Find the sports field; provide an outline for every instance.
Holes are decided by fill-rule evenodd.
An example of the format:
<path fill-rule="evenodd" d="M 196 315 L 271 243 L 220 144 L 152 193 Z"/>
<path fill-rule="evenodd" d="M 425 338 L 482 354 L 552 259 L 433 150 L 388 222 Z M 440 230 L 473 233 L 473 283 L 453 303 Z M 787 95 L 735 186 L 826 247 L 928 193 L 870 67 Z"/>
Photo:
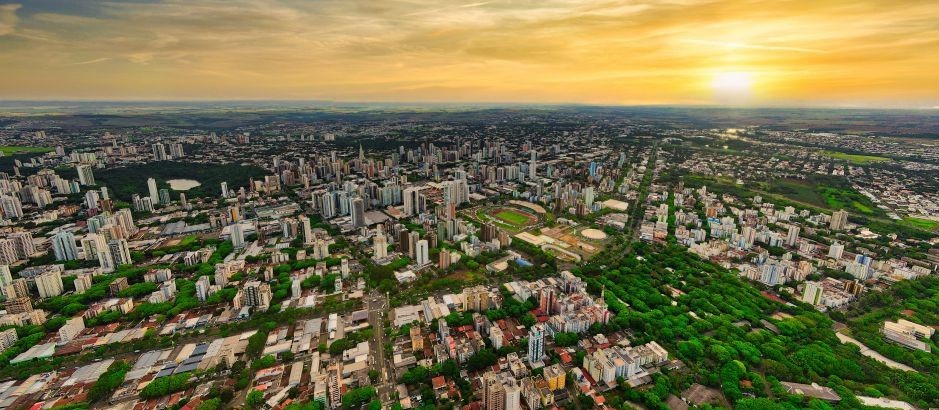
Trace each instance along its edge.
<path fill-rule="evenodd" d="M 513 210 L 507 209 L 502 209 L 497 212 L 493 215 L 503 221 L 513 225 L 521 227 L 527 224 L 531 221 L 530 217 L 519 212 Z"/>

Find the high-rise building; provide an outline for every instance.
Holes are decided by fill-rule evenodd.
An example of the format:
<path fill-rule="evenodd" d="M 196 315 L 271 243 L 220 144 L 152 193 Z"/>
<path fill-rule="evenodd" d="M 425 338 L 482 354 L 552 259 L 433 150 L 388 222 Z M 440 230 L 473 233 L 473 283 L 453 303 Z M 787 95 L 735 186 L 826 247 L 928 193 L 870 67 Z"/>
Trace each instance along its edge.
<path fill-rule="evenodd" d="M 234 248 L 239 249 L 244 248 L 245 242 L 244 233 L 241 224 L 236 222 L 230 226 L 230 238 L 232 242 Z"/>
<path fill-rule="evenodd" d="M 128 243 L 125 239 L 116 239 L 109 241 L 108 246 L 109 252 L 113 262 L 118 266 L 130 264 L 133 262 Z"/>
<path fill-rule="evenodd" d="M 828 257 L 836 259 L 841 259 L 844 251 L 844 245 L 836 241 L 837 242 L 833 242 L 829 249 Z"/>
<path fill-rule="evenodd" d="M 35 277 L 35 282 L 40 298 L 47 298 L 60 295 L 64 292 L 64 286 L 62 280 L 60 271 L 49 271 Z"/>
<path fill-rule="evenodd" d="M 312 229 L 312 225 L 310 219 L 305 215 L 301 215 L 300 221 L 303 240 L 305 245 L 310 245 L 314 243 L 315 239 Z"/>
<path fill-rule="evenodd" d="M 388 244 L 387 243 L 387 238 L 384 233 L 380 228 L 373 239 L 373 248 L 374 258 L 379 259 L 386 258 L 388 254 L 387 251 Z"/>
<path fill-rule="evenodd" d="M 36 248 L 34 243 L 32 234 L 29 232 L 15 232 L 8 235 L 8 237 L 13 243 L 16 254 L 19 259 L 27 259 L 35 253 L 36 253 Z"/>
<path fill-rule="evenodd" d="M 6 292 L 6 287 L 12 283 L 13 281 L 12 275 L 8 265 L 0 265 L 0 295 L 6 297 L 8 296 Z"/>
<path fill-rule="evenodd" d="M 16 314 L 32 312 L 33 310 L 32 304 L 30 298 L 27 296 L 17 296 L 15 297 L 8 297 L 4 303 L 4 307 L 8 314 Z"/>
<path fill-rule="evenodd" d="M 243 290 L 242 306 L 252 306 L 257 307 L 269 305 L 272 297 L 270 286 L 269 284 L 257 281 L 250 281 L 245 284 Z"/>
<path fill-rule="evenodd" d="M 165 148 L 165 144 L 159 142 L 152 144 L 153 157 L 155 161 L 162 161 L 168 159 Z"/>
<path fill-rule="evenodd" d="M 472 287 L 464 288 L 463 292 L 464 306 L 464 310 L 471 311 L 484 312 L 490 308 L 490 297 L 488 289 L 481 285 Z"/>
<path fill-rule="evenodd" d="M 365 215 L 365 206 L 363 198 L 355 198 L 350 201 L 350 210 L 352 218 L 352 225 L 354 228 L 358 228 L 366 226 Z"/>
<path fill-rule="evenodd" d="M 795 225 L 790 225 L 788 229 L 787 234 L 786 245 L 790 247 L 795 246 L 797 242 L 799 237 L 800 227 Z"/>
<path fill-rule="evenodd" d="M 83 318 L 84 317 L 78 316 L 70 319 L 60 328 L 58 332 L 60 345 L 66 344 L 72 340 L 85 329 Z"/>
<path fill-rule="evenodd" d="M 484 409 L 489 410 L 505 410 L 506 398 L 506 394 L 505 387 L 499 377 L 493 371 L 487 371 L 483 377 L 483 399 Z"/>
<path fill-rule="evenodd" d="M 222 198 L 228 198 L 230 193 L 229 192 L 228 186 L 227 182 L 221 182 L 220 186 L 221 190 L 221 194 Z"/>
<path fill-rule="evenodd" d="M 78 175 L 80 184 L 85 186 L 92 185 L 96 185 L 93 173 L 93 168 L 89 165 L 76 165 L 76 171 Z"/>
<path fill-rule="evenodd" d="M 416 262 L 418 266 L 422 266 L 429 263 L 429 245 L 427 240 L 424 239 L 417 241 L 415 250 L 416 256 Z"/>
<path fill-rule="evenodd" d="M 56 260 L 62 261 L 67 260 L 78 260 L 78 250 L 75 241 L 74 235 L 70 232 L 65 231 L 61 231 L 52 237 L 52 244 L 53 250 Z"/>
<path fill-rule="evenodd" d="M 438 268 L 442 270 L 448 269 L 451 263 L 451 255 L 449 250 L 445 249 L 441 249 L 439 253 Z"/>
<path fill-rule="evenodd" d="M 151 204 L 155 204 L 159 203 L 159 194 L 156 181 L 154 178 L 148 178 L 147 183 Z"/>
<path fill-rule="evenodd" d="M 848 211 L 840 210 L 833 212 L 830 221 L 830 229 L 836 231 L 845 229 L 847 223 Z"/>
<path fill-rule="evenodd" d="M 5 329 L 7 330 L 0 331 L 0 351 L 4 351 L 8 348 L 12 346 L 18 341 L 18 337 L 15 329 Z"/>
<path fill-rule="evenodd" d="M 13 218 L 22 218 L 23 214 L 22 203 L 19 198 L 14 195 L 0 195 L 0 209 L 4 217 L 12 219 Z"/>
<path fill-rule="evenodd" d="M 541 363 L 544 355 L 544 344 L 545 330 L 543 324 L 538 323 L 538 324 L 533 325 L 529 331 L 528 342 L 528 360 L 530 365 L 535 366 L 536 364 Z"/>
<path fill-rule="evenodd" d="M 76 293 L 83 293 L 93 286 L 92 275 L 87 273 L 83 274 L 77 275 L 73 282 L 74 287 Z"/>
<path fill-rule="evenodd" d="M 803 302 L 813 305 L 819 305 L 823 294 L 823 290 L 820 283 L 811 281 L 805 281 L 805 287 L 802 298 Z"/>

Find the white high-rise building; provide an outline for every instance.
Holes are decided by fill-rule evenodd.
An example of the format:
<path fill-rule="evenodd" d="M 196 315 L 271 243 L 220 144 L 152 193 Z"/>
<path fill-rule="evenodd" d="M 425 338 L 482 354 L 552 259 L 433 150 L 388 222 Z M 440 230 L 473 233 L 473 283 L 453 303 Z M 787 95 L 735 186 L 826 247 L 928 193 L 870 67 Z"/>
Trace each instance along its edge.
<path fill-rule="evenodd" d="M 803 302 L 816 306 L 820 304 L 823 292 L 823 290 L 820 283 L 811 281 L 805 282 L 805 287 L 802 299 Z"/>
<path fill-rule="evenodd" d="M 528 344 L 528 360 L 530 365 L 535 366 L 536 363 L 541 363 L 544 355 L 544 344 L 545 330 L 543 324 L 538 323 L 538 324 L 533 325 L 529 331 Z"/>
<path fill-rule="evenodd" d="M 374 258 L 379 259 L 386 258 L 388 254 L 387 249 L 388 244 L 387 242 L 387 238 L 384 233 L 379 229 L 373 239 L 373 248 Z"/>
<path fill-rule="evenodd" d="M 229 197 L 229 191 L 227 182 L 221 182 L 221 195 L 224 199 Z"/>
<path fill-rule="evenodd" d="M 788 229 L 787 234 L 786 245 L 791 247 L 795 246 L 798 240 L 800 230 L 799 226 L 794 225 L 790 225 Z"/>
<path fill-rule="evenodd" d="M 156 204 L 159 203 L 159 194 L 156 181 L 154 178 L 148 178 L 147 182 L 149 194 L 150 199 L 152 204 Z"/>
<path fill-rule="evenodd" d="M 85 329 L 83 317 L 77 316 L 68 320 L 58 331 L 60 345 L 64 345 L 72 340 Z"/>
<path fill-rule="evenodd" d="M 426 239 L 421 240 L 417 241 L 415 250 L 416 262 L 418 266 L 426 265 L 429 261 L 429 245 Z"/>
<path fill-rule="evenodd" d="M 844 249 L 844 245 L 836 241 L 837 242 L 833 242 L 829 249 L 828 257 L 836 259 L 840 259 L 843 255 Z"/>
<path fill-rule="evenodd" d="M 92 185 L 96 185 L 93 173 L 92 167 L 89 165 L 76 165 L 76 171 L 78 175 L 80 184 L 85 186 Z"/>
<path fill-rule="evenodd" d="M 74 235 L 71 232 L 61 231 L 52 237 L 52 245 L 54 254 L 57 260 L 61 261 L 66 260 L 78 260 L 78 250 L 75 241 Z"/>
<path fill-rule="evenodd" d="M 310 219 L 305 215 L 301 215 L 300 221 L 303 240 L 305 245 L 312 245 L 315 240 L 313 233 Z"/>
<path fill-rule="evenodd" d="M 64 292 L 64 287 L 60 271 L 50 271 L 35 277 L 35 282 L 40 298 L 47 298 L 60 295 Z"/>

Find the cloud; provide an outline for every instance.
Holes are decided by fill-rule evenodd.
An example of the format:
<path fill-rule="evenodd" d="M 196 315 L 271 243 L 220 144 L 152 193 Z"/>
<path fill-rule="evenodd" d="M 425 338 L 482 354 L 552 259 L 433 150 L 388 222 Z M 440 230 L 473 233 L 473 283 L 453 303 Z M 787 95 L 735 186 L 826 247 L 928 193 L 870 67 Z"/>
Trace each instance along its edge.
<path fill-rule="evenodd" d="M 14 32 L 17 25 L 18 19 L 16 12 L 23 6 L 20 4 L 2 4 L 0 7 L 0 36 L 11 34 Z"/>
<path fill-rule="evenodd" d="M 716 72 L 752 72 L 755 101 L 852 100 L 939 104 L 939 81 L 932 72 L 939 63 L 939 3 L 913 0 L 901 8 L 886 7 L 882 0 L 791 4 L 767 0 L 641 0 L 633 3 L 607 0 L 522 0 L 506 2 L 475 0 L 387 0 L 379 2 L 348 0 L 295 1 L 289 0 L 160 0 L 144 2 L 85 3 L 77 13 L 63 0 L 63 7 L 30 8 L 32 4 L 0 6 L 0 98 L 31 97 L 139 96 L 148 94 L 165 98 L 277 98 L 307 94 L 334 99 L 579 102 L 619 103 L 623 102 L 672 103 L 700 102 L 712 99 L 711 80 Z M 24 67 L 21 61 L 44 61 L 41 66 Z"/>

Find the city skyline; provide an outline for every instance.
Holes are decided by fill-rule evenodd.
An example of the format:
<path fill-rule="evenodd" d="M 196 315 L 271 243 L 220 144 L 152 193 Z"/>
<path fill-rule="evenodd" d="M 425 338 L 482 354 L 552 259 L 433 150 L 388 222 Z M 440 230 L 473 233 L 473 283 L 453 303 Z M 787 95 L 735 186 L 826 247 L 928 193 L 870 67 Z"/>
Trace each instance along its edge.
<path fill-rule="evenodd" d="M 459 1 L 442 4 L 407 1 L 374 4 L 354 2 L 219 2 L 213 1 L 69 2 L 42 0 L 0 5 L 0 84 L 4 100 L 312 100 L 372 102 L 540 103 L 544 104 L 809 106 L 915 108 L 939 108 L 939 81 L 933 73 L 939 57 L 933 50 L 939 39 L 939 6 L 928 2 L 905 2 L 904 8 L 878 1 L 801 3 L 696 1 L 680 2 L 549 2 L 517 3 Z"/>

